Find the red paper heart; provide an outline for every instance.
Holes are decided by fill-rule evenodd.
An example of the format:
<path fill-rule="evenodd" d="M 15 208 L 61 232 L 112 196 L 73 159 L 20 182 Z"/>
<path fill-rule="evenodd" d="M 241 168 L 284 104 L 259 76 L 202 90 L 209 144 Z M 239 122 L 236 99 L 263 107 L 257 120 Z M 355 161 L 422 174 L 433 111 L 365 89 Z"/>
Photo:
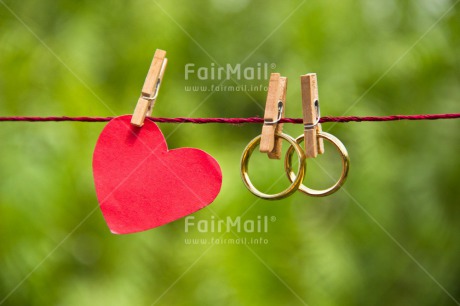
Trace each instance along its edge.
<path fill-rule="evenodd" d="M 215 159 L 202 150 L 191 148 L 184 148 L 168 150 L 165 139 L 161 131 L 155 123 L 147 119 L 141 129 L 130 125 L 131 115 L 125 115 L 111 120 L 103 130 L 97 142 L 93 157 L 93 172 L 97 196 L 102 213 L 112 233 L 119 234 L 124 234 L 142 231 L 166 224 L 195 212 L 210 204 L 219 193 L 222 181 L 222 174 L 219 166 Z"/>

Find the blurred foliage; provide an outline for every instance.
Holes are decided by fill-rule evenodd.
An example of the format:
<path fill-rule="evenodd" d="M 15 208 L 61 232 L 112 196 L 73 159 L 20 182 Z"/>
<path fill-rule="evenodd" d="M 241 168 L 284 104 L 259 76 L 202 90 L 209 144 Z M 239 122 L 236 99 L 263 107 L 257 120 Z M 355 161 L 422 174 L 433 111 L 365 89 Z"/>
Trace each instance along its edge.
<path fill-rule="evenodd" d="M 209 152 L 219 161 L 224 175 L 222 191 L 213 204 L 194 215 L 196 220 L 273 217 L 268 233 L 239 233 L 240 237 L 268 239 L 265 245 L 186 245 L 185 238 L 218 238 L 223 234 L 184 230 L 184 219 L 150 231 L 124 236 L 111 235 L 99 211 L 92 180 L 91 159 L 95 143 L 104 123 L 0 123 L 0 305 L 456 305 L 460 299 L 460 196 L 459 121 L 324 124 L 323 128 L 339 137 L 348 149 L 352 160 L 349 179 L 342 190 L 326 198 L 312 198 L 299 194 L 277 202 L 265 202 L 248 193 L 239 177 L 239 158 L 246 143 L 260 132 L 260 125 L 160 125 L 171 148 L 193 146 Z M 301 117 L 299 75 L 309 72 L 317 72 L 323 115 L 378 115 L 458 112 L 460 103 L 460 7 L 455 0 L 297 1 L 212 0 L 195 2 L 175 1 L 0 1 L 0 116 L 113 116 L 132 113 L 155 48 L 167 49 L 169 62 L 154 116 L 229 117 L 262 116 L 266 92 L 187 92 L 184 86 L 215 83 L 201 81 L 195 76 L 185 81 L 184 68 L 187 63 L 206 67 L 241 63 L 243 67 L 264 63 L 275 64 L 274 70 L 289 78 L 287 117 Z M 322 169 L 338 176 L 334 149 L 327 147 L 326 155 L 308 163 L 308 183 L 327 186 L 332 180 Z M 260 186 L 269 187 L 282 173 L 282 164 L 257 156 L 251 163 L 252 173 Z M 285 131 L 294 136 L 301 134 L 301 126 L 285 125 Z M 221 238 L 236 238 L 231 232 Z M 266 80 L 251 83 L 266 84 Z"/>

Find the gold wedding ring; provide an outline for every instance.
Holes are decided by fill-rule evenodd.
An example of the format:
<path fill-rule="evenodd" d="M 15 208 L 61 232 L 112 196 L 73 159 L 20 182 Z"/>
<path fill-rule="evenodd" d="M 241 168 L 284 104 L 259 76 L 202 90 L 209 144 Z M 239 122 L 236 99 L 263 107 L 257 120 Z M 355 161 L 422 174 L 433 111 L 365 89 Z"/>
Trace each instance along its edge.
<path fill-rule="evenodd" d="M 322 190 L 317 190 L 309 188 L 302 184 L 299 186 L 299 190 L 304 193 L 311 196 L 317 197 L 326 196 L 331 194 L 337 191 L 344 183 L 347 177 L 349 168 L 349 158 L 348 153 L 345 147 L 338 138 L 328 133 L 324 132 L 317 133 L 317 137 L 325 139 L 331 142 L 337 149 L 341 156 L 342 160 L 342 171 L 341 175 L 339 179 L 334 185 L 329 188 Z M 286 153 L 285 162 L 285 169 L 288 177 L 291 182 L 297 182 L 298 177 L 292 170 L 292 165 L 291 165 L 294 148 L 297 153 L 297 149 L 295 146 L 291 146 Z M 300 135 L 295 141 L 297 145 L 304 141 L 303 135 Z"/>
<path fill-rule="evenodd" d="M 302 149 L 292 137 L 286 134 L 282 133 L 275 136 L 286 140 L 290 144 L 289 151 L 290 149 L 289 164 L 289 172 L 292 172 L 291 185 L 282 192 L 274 194 L 267 194 L 260 191 L 253 185 L 249 177 L 248 170 L 249 159 L 255 149 L 259 144 L 262 136 L 260 135 L 251 140 L 244 150 L 241 159 L 241 176 L 244 183 L 250 192 L 259 197 L 269 200 L 281 199 L 286 197 L 297 191 L 303 180 L 305 172 L 305 155 Z M 296 176 L 292 171 L 291 161 L 294 150 L 297 153 L 299 162 L 299 172 Z"/>

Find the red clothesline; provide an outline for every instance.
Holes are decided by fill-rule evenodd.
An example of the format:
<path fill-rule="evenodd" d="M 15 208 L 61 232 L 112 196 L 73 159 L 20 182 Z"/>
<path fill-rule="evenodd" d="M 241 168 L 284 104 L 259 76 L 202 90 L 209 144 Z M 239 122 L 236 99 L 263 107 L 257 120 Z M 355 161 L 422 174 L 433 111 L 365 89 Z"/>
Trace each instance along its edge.
<path fill-rule="evenodd" d="M 447 114 L 430 114 L 408 115 L 374 116 L 351 116 L 329 117 L 322 117 L 319 123 L 336 122 L 342 123 L 349 122 L 374 122 L 387 121 L 410 120 L 425 120 L 448 119 L 453 119 L 460 118 L 460 113 L 451 113 Z M 155 122 L 162 123 L 191 123 L 198 124 L 215 123 L 232 124 L 255 123 L 263 123 L 264 119 L 259 117 L 239 118 L 185 118 L 181 117 L 177 118 L 167 118 L 151 117 L 150 119 Z M 0 122 L 12 121 L 15 122 L 19 121 L 32 122 L 47 122 L 51 121 L 58 122 L 64 121 L 87 122 L 104 122 L 109 121 L 115 117 L 69 117 L 65 116 L 57 117 L 25 117 L 11 116 L 9 117 L 0 117 Z M 284 118 L 279 122 L 286 123 L 300 124 L 304 121 L 300 118 Z"/>

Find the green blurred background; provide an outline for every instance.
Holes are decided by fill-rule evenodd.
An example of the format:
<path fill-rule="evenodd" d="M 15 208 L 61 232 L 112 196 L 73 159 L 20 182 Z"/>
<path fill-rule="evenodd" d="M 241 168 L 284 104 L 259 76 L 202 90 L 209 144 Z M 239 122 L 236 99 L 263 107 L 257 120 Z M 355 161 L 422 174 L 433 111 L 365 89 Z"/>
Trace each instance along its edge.
<path fill-rule="evenodd" d="M 194 215 L 196 221 L 240 216 L 244 220 L 256 220 L 259 215 L 271 217 L 268 233 L 238 233 L 239 237 L 267 239 L 267 245 L 185 244 L 185 239 L 237 238 L 231 233 L 201 233 L 195 228 L 185 232 L 183 219 L 146 232 L 123 236 L 111 235 L 98 208 L 91 170 L 92 150 L 105 123 L 0 123 L 0 305 L 458 305 L 460 300 L 460 158 L 460 120 L 408 122 L 324 124 L 323 129 L 337 135 L 347 147 L 352 160 L 349 178 L 342 191 L 324 198 L 310 198 L 298 193 L 282 201 L 268 202 L 249 194 L 239 178 L 239 158 L 248 141 L 260 133 L 261 125 L 190 125 L 160 124 L 171 148 L 190 146 L 203 149 L 215 157 L 223 169 L 223 188 L 213 204 Z M 206 67 L 240 63 L 243 67 L 266 63 L 276 66 L 272 71 L 288 77 L 287 117 L 301 117 L 300 74 L 317 72 L 323 116 L 412 114 L 460 112 L 460 6 L 459 1 L 431 0 L 257 1 L 253 0 L 163 1 L 22 1 L 0 0 L 0 116 L 114 116 L 132 113 L 155 49 L 167 49 L 169 62 L 153 116 L 166 117 L 232 117 L 263 116 L 266 92 L 187 92 L 184 86 L 213 84 L 217 81 L 201 81 L 195 76 L 185 81 L 184 68 L 187 63 Z M 325 188 L 340 172 L 338 154 L 327 144 L 325 155 L 308 162 L 307 184 Z M 268 188 L 283 175 L 282 163 L 258 154 L 251 162 L 251 174 L 260 188 Z M 285 131 L 295 137 L 302 132 L 301 126 L 285 125 Z M 267 80 L 239 80 L 239 84 L 269 84 Z M 283 179 L 273 190 L 287 186 Z"/>

